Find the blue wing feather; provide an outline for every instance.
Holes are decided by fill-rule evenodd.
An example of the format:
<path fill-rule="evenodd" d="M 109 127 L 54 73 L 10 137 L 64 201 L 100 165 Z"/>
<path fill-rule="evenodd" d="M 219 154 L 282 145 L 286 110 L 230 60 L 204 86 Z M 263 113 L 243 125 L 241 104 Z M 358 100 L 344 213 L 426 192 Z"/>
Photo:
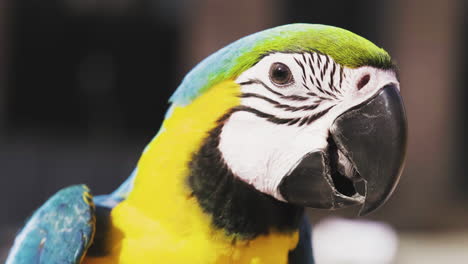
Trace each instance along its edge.
<path fill-rule="evenodd" d="M 129 193 L 133 188 L 134 181 L 137 173 L 137 169 L 135 168 L 131 175 L 113 192 L 111 194 L 103 195 L 99 195 L 94 197 L 94 203 L 99 207 L 104 207 L 112 209 L 114 207 L 119 203 L 125 199 Z"/>
<path fill-rule="evenodd" d="M 33 263 L 46 264 L 54 264 L 79 263 L 92 241 L 95 229 L 94 216 L 94 207 L 89 190 L 85 185 L 76 185 L 61 190 L 53 196 L 33 214 L 16 238 L 7 260 L 5 264 L 28 264 Z"/>

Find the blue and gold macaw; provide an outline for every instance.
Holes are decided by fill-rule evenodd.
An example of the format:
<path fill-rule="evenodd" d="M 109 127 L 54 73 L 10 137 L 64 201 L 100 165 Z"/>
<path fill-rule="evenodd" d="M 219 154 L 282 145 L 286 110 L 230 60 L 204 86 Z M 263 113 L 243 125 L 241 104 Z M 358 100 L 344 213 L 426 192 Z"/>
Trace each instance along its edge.
<path fill-rule="evenodd" d="M 346 30 L 325 25 L 291 24 L 270 29 L 242 38 L 209 56 L 188 73 L 170 100 L 171 104 L 160 130 L 144 151 L 135 170 L 127 181 L 113 194 L 93 197 L 84 185 L 73 186 L 60 191 L 35 212 L 17 237 L 6 264 L 31 263 L 192 263 L 313 264 L 309 225 L 304 216 L 304 207 L 334 209 L 352 205 L 362 205 L 360 214 L 367 214 L 383 204 L 393 192 L 402 170 L 406 145 L 406 120 L 396 70 L 388 53 L 367 40 Z M 359 184 L 366 186 L 363 191 L 357 191 Z"/>

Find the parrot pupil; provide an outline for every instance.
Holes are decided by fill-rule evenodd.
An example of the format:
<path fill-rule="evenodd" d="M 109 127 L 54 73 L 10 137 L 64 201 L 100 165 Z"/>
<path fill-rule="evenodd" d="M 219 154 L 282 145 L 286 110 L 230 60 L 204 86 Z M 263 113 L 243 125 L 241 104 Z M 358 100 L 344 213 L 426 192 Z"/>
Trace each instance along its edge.
<path fill-rule="evenodd" d="M 290 70 L 285 64 L 276 62 L 278 63 L 273 63 L 270 69 L 270 78 L 272 82 L 278 85 L 285 85 L 291 83 L 292 83 L 293 79 L 292 74 Z"/>

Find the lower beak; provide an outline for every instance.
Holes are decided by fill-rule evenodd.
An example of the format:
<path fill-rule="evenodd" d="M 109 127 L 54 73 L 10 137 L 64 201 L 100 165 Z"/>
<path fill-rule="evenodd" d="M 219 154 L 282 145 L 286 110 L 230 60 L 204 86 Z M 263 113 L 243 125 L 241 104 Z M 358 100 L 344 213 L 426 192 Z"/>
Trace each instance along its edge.
<path fill-rule="evenodd" d="M 279 187 L 282 195 L 289 202 L 315 208 L 333 209 L 358 204 L 363 204 L 359 214 L 364 215 L 372 212 L 388 200 L 397 185 L 402 171 L 405 158 L 407 135 L 407 122 L 402 99 L 395 85 L 389 84 L 381 89 L 379 93 L 366 101 L 354 107 L 337 117 L 330 128 L 329 149 L 316 151 L 307 154 L 289 174 L 284 178 Z M 352 175 L 344 175 L 336 168 L 341 165 L 337 159 L 337 151 L 343 156 L 353 171 Z M 361 195 L 356 191 L 355 184 L 361 181 L 365 181 L 365 194 Z"/>

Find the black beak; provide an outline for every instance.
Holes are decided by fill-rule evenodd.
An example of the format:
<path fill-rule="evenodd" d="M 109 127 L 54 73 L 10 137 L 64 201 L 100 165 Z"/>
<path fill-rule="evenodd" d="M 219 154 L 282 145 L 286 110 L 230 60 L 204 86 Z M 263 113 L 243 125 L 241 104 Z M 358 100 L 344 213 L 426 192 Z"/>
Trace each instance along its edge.
<path fill-rule="evenodd" d="M 363 204 L 359 214 L 364 215 L 373 211 L 382 205 L 390 197 L 398 182 L 402 171 L 405 158 L 407 135 L 407 123 L 402 99 L 395 85 L 389 84 L 381 89 L 375 96 L 345 112 L 335 119 L 330 129 L 329 145 L 327 150 L 314 151 L 305 156 L 294 169 L 284 178 L 279 187 L 282 195 L 289 202 L 315 208 L 333 209 L 358 204 Z M 365 194 L 360 194 L 356 191 L 355 184 L 361 181 L 365 181 Z M 343 167 L 343 159 L 351 167 L 352 173 L 345 173 L 338 168 Z M 338 159 L 338 153 L 346 158 Z"/>

